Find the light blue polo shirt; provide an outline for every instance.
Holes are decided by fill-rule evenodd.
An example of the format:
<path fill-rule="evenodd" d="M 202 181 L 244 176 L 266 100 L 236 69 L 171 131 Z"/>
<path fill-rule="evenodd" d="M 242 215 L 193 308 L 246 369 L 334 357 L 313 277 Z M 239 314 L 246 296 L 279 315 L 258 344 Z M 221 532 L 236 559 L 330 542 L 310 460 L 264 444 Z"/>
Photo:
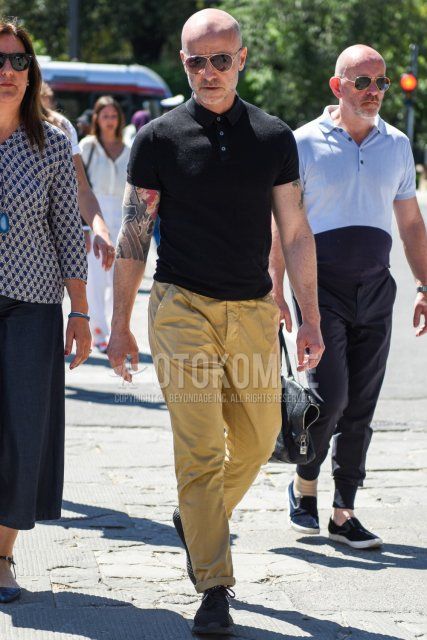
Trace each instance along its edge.
<path fill-rule="evenodd" d="M 319 271 L 326 270 L 337 275 L 364 278 L 388 268 L 391 245 L 391 227 L 394 201 L 412 198 L 416 194 L 414 161 L 409 141 L 406 135 L 377 116 L 375 126 L 359 147 L 346 131 L 336 126 L 329 113 L 337 106 L 327 106 L 320 117 L 295 131 L 300 163 L 300 175 L 304 190 L 304 198 L 309 222 L 316 239 Z"/>

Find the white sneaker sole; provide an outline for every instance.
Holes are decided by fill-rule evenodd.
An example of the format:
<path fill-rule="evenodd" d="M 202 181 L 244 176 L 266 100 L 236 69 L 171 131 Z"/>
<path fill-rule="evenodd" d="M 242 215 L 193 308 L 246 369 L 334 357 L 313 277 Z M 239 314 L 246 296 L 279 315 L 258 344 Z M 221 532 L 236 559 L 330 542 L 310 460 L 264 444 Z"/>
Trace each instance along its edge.
<path fill-rule="evenodd" d="M 294 523 L 293 523 L 291 519 L 289 519 L 289 523 L 291 528 L 296 531 L 302 533 L 309 535 L 318 535 L 320 532 L 320 528 L 309 528 L 303 527 Z"/>
<path fill-rule="evenodd" d="M 345 544 L 353 548 L 358 549 L 362 549 L 373 548 L 381 546 L 383 542 L 381 538 L 377 538 L 369 540 L 363 541 L 350 541 L 344 536 L 337 534 L 333 534 L 329 533 L 329 539 L 341 543 Z"/>

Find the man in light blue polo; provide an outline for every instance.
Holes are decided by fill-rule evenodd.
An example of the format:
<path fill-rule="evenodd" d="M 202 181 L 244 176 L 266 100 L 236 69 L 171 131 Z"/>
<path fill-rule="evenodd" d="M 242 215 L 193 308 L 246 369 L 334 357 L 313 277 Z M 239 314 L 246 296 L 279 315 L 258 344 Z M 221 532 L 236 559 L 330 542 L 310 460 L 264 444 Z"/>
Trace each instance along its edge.
<path fill-rule="evenodd" d="M 338 105 L 328 106 L 320 117 L 295 132 L 300 160 L 300 172 L 308 218 L 316 241 L 318 262 L 318 285 L 322 332 L 325 344 L 325 352 L 319 366 L 309 374 L 309 380 L 323 399 L 320 418 L 310 430 L 317 456 L 311 464 L 297 467 L 294 481 L 289 485 L 290 519 L 292 528 L 304 533 L 315 534 L 320 532 L 317 508 L 317 479 L 333 434 L 332 470 L 335 486 L 332 515 L 328 527 L 330 538 L 356 548 L 375 547 L 382 543 L 379 536 L 368 531 L 354 515 L 354 502 L 357 490 L 365 478 L 365 460 L 372 434 L 371 423 L 384 376 L 390 342 L 392 314 L 396 285 L 389 271 L 392 214 L 394 210 L 407 259 L 416 280 L 413 323 L 418 337 L 427 333 L 427 238 L 425 226 L 416 199 L 414 162 L 408 138 L 398 130 L 385 122 L 378 115 L 385 92 L 390 86 L 383 57 L 369 46 L 355 45 L 345 50 L 338 58 L 334 75 L 330 80 L 330 88 L 339 101 Z M 273 242 L 270 271 L 273 279 L 273 294 L 289 330 L 290 314 L 283 297 L 284 264 L 277 229 L 273 229 Z"/>

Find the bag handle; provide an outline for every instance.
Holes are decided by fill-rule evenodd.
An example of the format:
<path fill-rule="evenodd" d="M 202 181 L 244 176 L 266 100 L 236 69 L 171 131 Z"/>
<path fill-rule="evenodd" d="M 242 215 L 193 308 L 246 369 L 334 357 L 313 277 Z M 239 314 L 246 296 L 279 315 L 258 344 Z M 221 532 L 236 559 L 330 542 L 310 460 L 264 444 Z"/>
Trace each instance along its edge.
<path fill-rule="evenodd" d="M 283 327 L 284 326 L 280 325 L 279 332 L 279 340 L 282 352 L 283 351 L 284 352 L 287 371 L 287 377 L 292 379 L 294 378 L 291 364 L 284 334 L 283 333 Z"/>

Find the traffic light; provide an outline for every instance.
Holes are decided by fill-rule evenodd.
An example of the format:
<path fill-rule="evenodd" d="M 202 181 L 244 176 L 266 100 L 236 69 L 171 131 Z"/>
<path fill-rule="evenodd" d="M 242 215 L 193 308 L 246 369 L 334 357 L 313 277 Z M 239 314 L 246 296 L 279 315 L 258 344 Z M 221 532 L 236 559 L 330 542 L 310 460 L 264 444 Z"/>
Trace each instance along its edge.
<path fill-rule="evenodd" d="M 410 65 L 407 72 L 402 74 L 400 80 L 401 89 L 405 92 L 405 101 L 404 99 L 406 114 L 406 130 L 411 146 L 413 146 L 414 138 L 415 120 L 414 97 L 414 91 L 416 90 L 418 83 L 417 77 L 418 71 L 418 56 L 419 48 L 417 44 L 410 44 Z"/>
<path fill-rule="evenodd" d="M 409 73 L 405 73 L 401 75 L 400 81 L 400 85 L 402 89 L 405 93 L 410 95 L 416 89 L 418 82 L 417 78 L 414 73 L 410 72 Z"/>

